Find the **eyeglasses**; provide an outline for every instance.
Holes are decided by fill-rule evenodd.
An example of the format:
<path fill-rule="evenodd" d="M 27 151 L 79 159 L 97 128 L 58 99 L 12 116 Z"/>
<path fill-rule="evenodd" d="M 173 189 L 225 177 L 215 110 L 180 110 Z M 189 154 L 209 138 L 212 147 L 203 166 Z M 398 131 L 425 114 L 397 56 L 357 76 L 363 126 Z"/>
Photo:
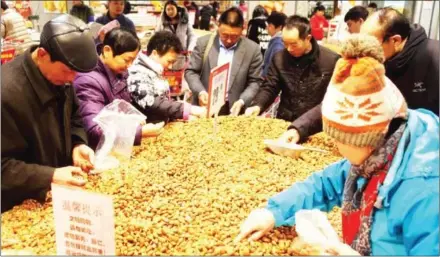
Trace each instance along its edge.
<path fill-rule="evenodd" d="M 231 35 L 220 33 L 220 36 L 221 40 L 228 40 L 228 39 L 232 41 L 234 41 L 238 40 L 241 36 L 242 35 Z"/>

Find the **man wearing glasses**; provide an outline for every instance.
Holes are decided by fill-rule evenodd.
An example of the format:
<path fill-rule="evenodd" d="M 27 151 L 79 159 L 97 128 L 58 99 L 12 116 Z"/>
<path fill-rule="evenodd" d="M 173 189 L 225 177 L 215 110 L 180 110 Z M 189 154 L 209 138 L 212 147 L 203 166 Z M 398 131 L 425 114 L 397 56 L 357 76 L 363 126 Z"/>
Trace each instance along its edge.
<path fill-rule="evenodd" d="M 242 36 L 244 21 L 241 11 L 236 7 L 232 7 L 222 13 L 219 19 L 219 24 L 218 33 L 214 35 L 209 35 L 199 38 L 190 59 L 190 63 L 185 73 L 185 77 L 194 96 L 193 100 L 193 104 L 204 106 L 208 105 L 208 92 L 210 71 L 216 67 L 228 63 L 230 64 L 229 77 L 229 82 L 227 86 L 226 104 L 220 110 L 219 115 L 231 115 L 236 116 L 244 111 L 243 107 L 249 105 L 257 93 L 261 82 L 261 72 L 263 60 L 259 45 L 248 39 Z"/>
<path fill-rule="evenodd" d="M 406 100 L 409 108 L 414 109 L 423 108 L 431 111 L 437 115 L 439 114 L 439 41 L 435 40 L 429 39 L 424 28 L 417 24 L 411 25 L 409 21 L 403 14 L 392 8 L 383 8 L 372 14 L 368 18 L 361 27 L 360 33 L 368 34 L 376 37 L 381 42 L 385 57 L 385 64 L 386 75 L 399 89 Z M 305 141 L 309 136 L 322 131 L 321 105 L 318 105 L 297 119 L 290 125 L 288 130 L 281 136 L 280 140 L 295 143 Z"/>
<path fill-rule="evenodd" d="M 324 47 L 318 45 L 317 41 L 312 37 L 310 24 L 307 18 L 295 15 L 289 17 L 282 32 L 282 38 L 286 49 L 276 53 L 271 60 L 266 78 L 253 102 L 251 107 L 246 110 L 245 115 L 258 115 L 266 110 L 274 101 L 281 91 L 281 99 L 276 118 L 292 121 L 299 117 L 322 101 L 334 69 L 336 62 L 340 56 Z"/>

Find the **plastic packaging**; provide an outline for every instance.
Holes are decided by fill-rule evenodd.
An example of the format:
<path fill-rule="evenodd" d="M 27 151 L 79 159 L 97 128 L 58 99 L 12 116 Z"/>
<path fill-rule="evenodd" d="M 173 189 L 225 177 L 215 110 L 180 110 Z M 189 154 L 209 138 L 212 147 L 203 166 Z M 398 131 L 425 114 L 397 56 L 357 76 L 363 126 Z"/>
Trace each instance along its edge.
<path fill-rule="evenodd" d="M 326 214 L 314 208 L 313 210 L 302 210 L 298 211 L 295 215 L 296 225 L 296 231 L 301 241 L 310 245 L 318 246 L 322 249 L 324 254 L 326 249 L 332 246 L 336 246 L 342 244 L 336 232 L 333 228 L 328 220 Z"/>
<path fill-rule="evenodd" d="M 119 159 L 130 159 L 137 128 L 146 118 L 146 116 L 140 112 L 133 106 L 129 103 L 120 99 L 116 99 L 110 104 L 104 107 L 98 115 L 93 120 L 101 127 L 103 134 L 98 144 L 95 156 L 95 170 L 91 173 L 99 173 L 109 169 L 116 168 L 119 164 Z"/>
<path fill-rule="evenodd" d="M 277 115 L 279 106 L 280 104 L 280 95 L 277 96 L 277 97 L 269 108 L 265 112 L 260 115 L 262 117 L 269 118 L 273 118 L 275 119 Z"/>

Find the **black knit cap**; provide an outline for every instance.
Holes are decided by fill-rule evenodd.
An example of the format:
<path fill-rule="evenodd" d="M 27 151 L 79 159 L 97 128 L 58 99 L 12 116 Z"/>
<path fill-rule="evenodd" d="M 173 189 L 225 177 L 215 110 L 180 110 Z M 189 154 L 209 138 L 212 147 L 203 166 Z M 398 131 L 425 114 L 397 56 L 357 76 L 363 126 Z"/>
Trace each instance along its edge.
<path fill-rule="evenodd" d="M 94 69 L 98 61 L 98 56 L 96 50 L 95 43 L 89 27 L 81 20 L 68 14 L 64 14 L 47 22 L 44 26 L 40 38 L 40 46 L 50 53 L 52 61 L 59 61 L 76 71 L 81 72 L 88 72 Z"/>

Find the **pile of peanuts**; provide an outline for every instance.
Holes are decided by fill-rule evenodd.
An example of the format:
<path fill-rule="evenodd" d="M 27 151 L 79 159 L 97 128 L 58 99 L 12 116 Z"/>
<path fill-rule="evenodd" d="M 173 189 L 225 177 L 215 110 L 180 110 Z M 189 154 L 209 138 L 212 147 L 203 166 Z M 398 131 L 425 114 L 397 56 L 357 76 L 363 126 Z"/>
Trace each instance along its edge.
<path fill-rule="evenodd" d="M 322 134 L 312 137 L 305 145 L 316 147 L 330 151 L 329 155 L 316 152 L 305 152 L 297 159 L 279 156 L 267 151 L 262 140 L 278 138 L 287 128 L 289 124 L 285 121 L 252 117 L 219 117 L 216 134 L 214 132 L 213 119 L 204 119 L 186 123 L 182 122 L 170 123 L 159 137 L 146 139 L 141 146 L 134 148 L 132 160 L 121 164 L 118 168 L 95 175 L 89 175 L 85 190 L 96 192 L 112 196 L 115 216 L 116 255 L 291 255 L 295 254 L 308 255 L 304 250 L 296 248 L 291 244 L 296 235 L 294 227 L 284 227 L 276 228 L 258 241 L 234 243 L 234 238 L 238 235 L 241 224 L 252 210 L 266 205 L 268 198 L 287 188 L 297 181 L 301 181 L 311 174 L 340 159 L 331 140 Z M 29 200 L 2 215 L 2 250 L 9 249 L 29 250 L 35 254 L 56 254 L 53 212 L 49 196 L 49 201 L 42 205 L 34 201 Z M 339 234 L 341 229 L 339 209 L 329 212 L 329 220 Z"/>

